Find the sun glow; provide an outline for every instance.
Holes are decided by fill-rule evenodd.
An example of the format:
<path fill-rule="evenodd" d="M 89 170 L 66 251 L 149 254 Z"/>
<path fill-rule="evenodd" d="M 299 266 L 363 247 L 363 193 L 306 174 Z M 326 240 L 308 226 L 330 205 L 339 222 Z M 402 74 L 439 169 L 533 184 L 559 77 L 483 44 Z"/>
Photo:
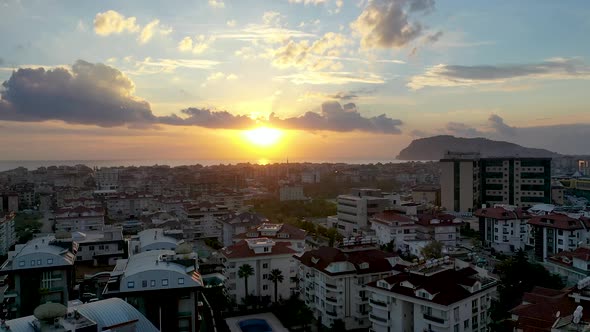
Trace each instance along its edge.
<path fill-rule="evenodd" d="M 282 136 L 281 130 L 273 128 L 263 127 L 259 127 L 244 132 L 244 136 L 250 143 L 259 147 L 270 147 L 278 143 Z"/>

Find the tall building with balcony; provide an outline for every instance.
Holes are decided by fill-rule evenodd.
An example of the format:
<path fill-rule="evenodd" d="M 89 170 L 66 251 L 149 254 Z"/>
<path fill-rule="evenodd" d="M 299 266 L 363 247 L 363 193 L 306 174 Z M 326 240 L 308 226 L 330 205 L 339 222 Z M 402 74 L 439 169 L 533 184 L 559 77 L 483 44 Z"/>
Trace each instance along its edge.
<path fill-rule="evenodd" d="M 245 232 L 251 227 L 257 226 L 264 223 L 268 223 L 269 219 L 259 214 L 248 212 L 243 212 L 241 213 L 231 213 L 227 215 L 220 220 L 222 227 L 220 241 L 225 247 L 232 245 L 234 236 Z"/>
<path fill-rule="evenodd" d="M 535 256 L 539 261 L 544 261 L 549 257 L 563 251 L 570 251 L 576 249 L 582 244 L 590 245 L 590 236 L 588 231 L 590 228 L 590 218 L 581 216 L 571 216 L 566 214 L 556 213 L 551 213 L 546 215 L 536 216 L 532 216 L 528 223 L 532 228 L 532 234 L 534 241 L 534 248 Z"/>
<path fill-rule="evenodd" d="M 206 202 L 202 202 L 191 206 L 186 209 L 187 213 L 187 221 L 183 225 L 183 229 L 187 240 L 192 241 L 200 239 L 213 238 L 217 239 L 221 236 L 222 228 L 220 221 L 222 219 L 230 213 L 227 207 L 223 205 Z"/>
<path fill-rule="evenodd" d="M 331 226 L 337 228 L 342 235 L 353 235 L 358 234 L 370 228 L 369 220 L 372 216 L 385 210 L 390 204 L 389 200 L 384 197 L 380 189 L 353 189 L 349 195 L 339 195 L 337 199 L 337 214 L 336 218 L 330 218 L 329 222 Z"/>
<path fill-rule="evenodd" d="M 102 294 L 106 298 L 123 298 L 137 309 L 162 331 L 188 331 L 195 332 L 200 330 L 197 311 L 199 290 L 204 285 L 198 271 L 197 256 L 190 245 L 184 244 L 174 250 L 152 250 L 139 253 L 118 261 Z"/>
<path fill-rule="evenodd" d="M 497 205 L 493 207 L 484 208 L 477 210 L 474 214 L 479 220 L 479 228 L 480 238 L 484 246 L 488 248 L 492 248 L 497 251 L 507 253 L 513 252 L 520 249 L 524 250 L 526 245 L 534 245 L 534 240 L 530 235 L 530 231 L 528 221 L 532 216 L 524 210 L 515 206 L 503 205 Z"/>
<path fill-rule="evenodd" d="M 340 248 L 322 247 L 318 249 L 305 252 L 301 257 L 297 257 L 299 274 L 300 297 L 313 312 L 315 318 L 319 320 L 323 326 L 330 327 L 337 320 L 343 320 L 347 329 L 367 328 L 371 325 L 369 319 L 369 293 L 365 286 L 368 283 L 384 278 L 393 274 L 395 265 L 403 261 L 393 254 L 381 251 L 368 244 L 367 246 L 354 246 L 346 248 Z"/>
<path fill-rule="evenodd" d="M 104 227 L 104 218 L 105 214 L 103 208 L 101 207 L 90 208 L 82 206 L 78 206 L 73 208 L 62 208 L 55 212 L 55 227 L 56 231 L 74 232 L 97 231 L 102 231 Z"/>
<path fill-rule="evenodd" d="M 25 244 L 16 245 L 14 251 L 8 252 L 8 258 L 1 267 L 0 273 L 8 275 L 9 285 L 4 297 L 5 301 L 9 303 L 9 310 L 8 317 L 19 317 L 31 315 L 36 307 L 40 304 L 48 301 L 60 303 L 66 305 L 71 296 L 74 279 L 74 263 L 78 247 L 77 242 L 63 241 L 52 236 L 46 236 L 33 239 Z"/>
<path fill-rule="evenodd" d="M 386 245 L 393 242 L 394 250 L 405 250 L 404 241 L 411 240 L 415 240 L 417 235 L 417 226 L 414 219 L 410 217 L 393 210 L 386 210 L 371 217 L 371 229 L 375 231 L 375 235 L 379 245 Z"/>
<path fill-rule="evenodd" d="M 15 244 L 17 240 L 15 230 L 15 212 L 4 212 L 0 210 L 0 255 L 6 255 L 11 247 Z"/>
<path fill-rule="evenodd" d="M 295 264 L 293 256 L 298 252 L 291 248 L 291 242 L 279 242 L 269 238 L 261 237 L 242 240 L 233 245 L 223 248 L 220 252 L 223 257 L 225 282 L 226 290 L 229 296 L 239 304 L 248 295 L 254 296 L 269 301 L 274 301 L 274 284 L 269 279 L 270 272 L 275 269 L 280 270 L 284 279 L 282 283 L 278 284 L 278 297 L 286 299 L 296 292 L 295 274 Z M 239 273 L 240 268 L 245 265 L 249 265 L 254 273 L 246 279 L 240 278 Z M 245 282 L 247 282 L 247 288 L 248 294 L 246 292 Z"/>
<path fill-rule="evenodd" d="M 423 265 L 411 266 L 388 277 L 367 284 L 367 293 L 369 297 L 371 330 L 375 332 L 404 331 L 486 331 L 489 320 L 489 311 L 492 297 L 496 290 L 498 281 L 488 276 L 486 271 L 470 266 L 466 263 L 446 258 L 429 262 Z"/>
<path fill-rule="evenodd" d="M 448 152 L 440 162 L 441 176 L 440 174 L 441 196 L 441 206 L 448 211 L 463 212 L 472 212 L 480 203 L 480 157 L 479 153 L 458 153 Z"/>
<path fill-rule="evenodd" d="M 72 240 L 78 243 L 78 250 L 76 258 L 76 264 L 86 264 L 94 266 L 111 266 L 115 265 L 118 259 L 128 258 L 128 245 L 123 236 L 121 228 L 109 227 L 100 232 L 99 231 L 83 232 L 72 232 Z"/>

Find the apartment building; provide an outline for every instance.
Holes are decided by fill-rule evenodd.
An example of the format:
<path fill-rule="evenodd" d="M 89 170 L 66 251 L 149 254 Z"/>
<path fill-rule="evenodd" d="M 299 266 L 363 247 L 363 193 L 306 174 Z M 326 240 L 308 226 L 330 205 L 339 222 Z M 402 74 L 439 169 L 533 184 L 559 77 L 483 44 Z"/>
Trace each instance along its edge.
<path fill-rule="evenodd" d="M 384 197 L 380 189 L 353 189 L 350 194 L 337 196 L 337 216 L 328 220 L 331 227 L 335 227 L 343 236 L 359 234 L 364 230 L 370 229 L 369 219 L 374 215 L 387 209 L 390 204 L 389 200 Z"/>
<path fill-rule="evenodd" d="M 417 203 L 430 204 L 436 206 L 441 206 L 440 190 L 440 186 L 426 185 L 420 185 L 412 188 L 412 201 Z"/>
<path fill-rule="evenodd" d="M 0 211 L 0 255 L 6 255 L 11 247 L 15 244 L 17 240 L 15 230 L 15 212 L 6 212 Z"/>
<path fill-rule="evenodd" d="M 128 247 L 127 243 L 123 237 L 122 228 L 108 227 L 101 231 L 81 232 L 73 232 L 71 240 L 78 243 L 78 251 L 76 257 L 76 264 L 90 264 L 94 266 L 111 266 L 115 265 L 118 259 L 127 258 L 128 252 Z"/>
<path fill-rule="evenodd" d="M 560 276 L 561 276 L 568 286 L 576 285 L 580 281 L 590 276 L 590 247 L 583 245 L 571 251 L 563 251 L 547 258 L 544 264 L 543 264 L 547 270 Z"/>
<path fill-rule="evenodd" d="M 261 224 L 270 222 L 267 218 L 259 214 L 249 212 L 245 212 L 239 213 L 232 212 L 230 213 L 220 220 L 222 227 L 221 233 L 220 240 L 225 247 L 229 246 L 233 244 L 233 237 L 238 234 L 244 233 L 251 227 L 257 226 Z"/>
<path fill-rule="evenodd" d="M 590 227 L 590 218 L 577 215 L 570 215 L 559 213 L 551 213 L 546 215 L 536 216 L 531 217 L 528 223 L 532 228 L 532 234 L 534 241 L 535 256 L 540 261 L 544 261 L 549 257 L 563 251 L 570 251 L 575 249 L 582 244 L 590 244 L 590 237 L 588 230 Z"/>
<path fill-rule="evenodd" d="M 518 207 L 528 207 L 541 203 L 551 203 L 551 158 L 480 158 L 478 154 L 450 153 L 440 160 L 441 172 L 441 205 L 449 211 L 462 212 L 471 212 L 482 204 L 492 205 L 497 204 L 503 204 L 514 205 Z"/>
<path fill-rule="evenodd" d="M 284 279 L 282 283 L 278 285 L 278 297 L 286 299 L 296 292 L 295 275 L 295 265 L 293 255 L 298 253 L 291 246 L 289 242 L 278 242 L 265 237 L 261 238 L 249 238 L 219 250 L 223 258 L 226 293 L 239 304 L 247 296 L 245 283 L 247 282 L 248 295 L 254 296 L 267 301 L 274 301 L 274 284 L 269 279 L 270 272 L 275 269 L 280 270 Z M 240 268 L 245 265 L 249 265 L 254 273 L 246 279 L 240 278 L 239 273 Z"/>
<path fill-rule="evenodd" d="M 480 168 L 480 157 L 479 153 L 458 153 L 448 152 L 440 162 L 441 206 L 448 211 L 463 212 L 471 212 L 480 205 L 480 193 L 481 189 Z"/>
<path fill-rule="evenodd" d="M 416 231 L 416 238 L 419 240 L 437 241 L 448 247 L 455 247 L 457 244 L 460 237 L 460 228 L 462 220 L 450 214 L 432 213 L 422 213 L 417 215 L 415 222 L 417 226 Z"/>
<path fill-rule="evenodd" d="M 416 240 L 417 226 L 414 219 L 410 217 L 393 210 L 387 210 L 376 214 L 370 219 L 371 225 L 371 229 L 375 231 L 375 235 L 379 245 L 386 245 L 393 242 L 394 250 L 406 250 L 405 241 Z"/>
<path fill-rule="evenodd" d="M 250 227 L 246 232 L 236 235 L 233 239 L 234 243 L 248 239 L 265 237 L 271 239 L 276 242 L 284 242 L 288 243 L 289 247 L 299 253 L 303 253 L 305 249 L 305 239 L 307 232 L 292 225 L 286 224 L 263 223 L 259 225 Z"/>
<path fill-rule="evenodd" d="M 190 245 L 185 244 L 177 247 L 175 251 L 171 250 L 154 250 L 142 252 L 131 256 L 127 259 L 118 260 L 109 280 L 101 295 L 106 298 L 123 298 L 137 309 L 162 331 L 199 331 L 197 307 L 199 289 L 204 285 L 198 271 L 197 256 Z"/>
<path fill-rule="evenodd" d="M 280 201 L 304 201 L 309 199 L 304 195 L 303 185 L 294 184 L 286 184 L 279 187 L 279 197 Z"/>
<path fill-rule="evenodd" d="M 579 160 L 578 163 L 578 171 L 581 175 L 586 176 L 590 176 L 590 160 Z"/>
<path fill-rule="evenodd" d="M 5 193 L 1 193 L 0 196 L 0 212 L 18 212 L 19 210 L 19 198 L 18 193 L 14 192 L 7 192 Z"/>
<path fill-rule="evenodd" d="M 485 270 L 473 267 L 466 263 L 456 260 L 445 258 L 421 265 L 408 267 L 401 271 L 396 271 L 394 275 L 367 284 L 367 293 L 369 297 L 371 330 L 377 332 L 402 331 L 487 331 L 487 325 L 489 321 L 489 310 L 498 282 L 494 279 L 488 276 Z"/>
<path fill-rule="evenodd" d="M 62 208 L 55 212 L 54 217 L 56 231 L 74 232 L 81 231 L 79 232 L 92 231 L 101 231 L 104 227 L 104 210 L 100 207 L 90 208 L 83 206 L 78 206 L 73 208 Z"/>
<path fill-rule="evenodd" d="M 481 158 L 482 197 L 481 202 L 488 205 L 501 204 L 508 204 L 520 207 L 529 207 L 536 204 L 543 203 L 551 203 L 551 158 Z"/>
<path fill-rule="evenodd" d="M 371 245 L 356 245 L 340 248 L 324 247 L 306 252 L 300 257 L 296 257 L 298 265 L 300 297 L 313 312 L 315 318 L 319 320 L 323 326 L 330 327 L 337 320 L 343 320 L 347 329 L 369 328 L 371 324 L 369 320 L 369 292 L 365 286 L 367 284 L 394 274 L 394 266 L 402 261 L 393 254 L 384 252 Z"/>
<path fill-rule="evenodd" d="M 155 199 L 152 194 L 120 194 L 108 197 L 107 196 L 106 202 L 107 214 L 110 219 L 121 221 L 140 217 L 143 211 L 148 211 L 157 206 Z"/>
<path fill-rule="evenodd" d="M 119 175 L 122 169 L 116 168 L 101 168 L 95 171 L 95 180 L 96 186 L 98 190 L 117 190 L 119 187 Z"/>
<path fill-rule="evenodd" d="M 39 304 L 49 301 L 67 305 L 72 290 L 74 279 L 74 263 L 78 247 L 77 243 L 70 241 L 63 241 L 52 236 L 46 236 L 32 239 L 29 243 L 16 245 L 14 251 L 9 251 L 7 259 L 0 268 L 0 273 L 8 275 L 9 283 L 8 289 L 4 295 L 5 301 L 9 303 L 8 310 L 8 317 L 12 318 L 30 315 Z"/>
<path fill-rule="evenodd" d="M 187 208 L 187 221 L 182 226 L 186 240 L 193 241 L 200 239 L 211 238 L 217 238 L 221 237 L 222 227 L 220 220 L 230 213 L 230 212 L 226 206 L 207 202 L 202 202 L 188 207 Z"/>
<path fill-rule="evenodd" d="M 140 232 L 130 240 L 130 255 L 148 251 L 159 250 L 176 250 L 177 247 L 184 242 L 182 239 L 182 234 L 179 236 L 175 236 L 168 231 L 162 229 L 154 228 L 152 229 L 147 229 Z"/>
<path fill-rule="evenodd" d="M 479 228 L 480 238 L 484 246 L 500 252 L 509 253 L 520 249 L 524 250 L 526 245 L 534 245 L 534 239 L 530 236 L 531 230 L 528 224 L 531 215 L 523 209 L 508 205 L 496 205 L 493 207 L 483 208 L 476 211 L 474 214 L 479 220 Z"/>
<path fill-rule="evenodd" d="M 116 332 L 156 332 L 160 331 L 136 309 L 122 299 L 116 298 L 104 300 L 67 307 L 53 303 L 44 304 L 38 307 L 36 315 L 23 317 L 11 320 L 5 321 L 0 325 L 0 332 L 35 332 L 58 331 L 99 332 L 105 331 Z"/>

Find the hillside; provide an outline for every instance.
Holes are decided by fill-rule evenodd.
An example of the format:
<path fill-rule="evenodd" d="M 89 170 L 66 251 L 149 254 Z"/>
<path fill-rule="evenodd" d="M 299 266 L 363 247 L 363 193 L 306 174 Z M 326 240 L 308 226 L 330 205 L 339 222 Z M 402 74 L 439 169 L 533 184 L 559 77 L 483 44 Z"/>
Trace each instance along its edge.
<path fill-rule="evenodd" d="M 510 142 L 489 140 L 485 138 L 461 138 L 448 135 L 441 135 L 425 138 L 417 139 L 412 141 L 409 146 L 403 149 L 396 158 L 400 160 L 437 160 L 443 158 L 446 151 L 461 152 L 477 152 L 481 153 L 482 157 L 498 157 L 509 156 L 532 157 L 558 157 L 559 154 L 543 149 L 531 148 L 527 148 Z"/>

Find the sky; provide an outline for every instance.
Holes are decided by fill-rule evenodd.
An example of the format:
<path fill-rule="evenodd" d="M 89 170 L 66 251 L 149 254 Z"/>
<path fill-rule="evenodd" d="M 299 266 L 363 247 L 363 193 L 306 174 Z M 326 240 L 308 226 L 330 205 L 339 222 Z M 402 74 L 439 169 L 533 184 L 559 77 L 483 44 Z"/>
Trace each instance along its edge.
<path fill-rule="evenodd" d="M 590 154 L 590 100 L 587 96 L 590 89 L 590 3 L 585 0 L 560 1 L 319 0 L 189 0 L 149 1 L 0 0 L 0 155 L 0 160 L 124 159 L 269 160 L 329 161 L 346 160 L 390 160 L 414 139 L 444 134 L 466 137 L 485 137 L 568 154 Z M 248 137 L 249 130 L 260 127 L 279 129 L 273 144 L 257 144 Z"/>

